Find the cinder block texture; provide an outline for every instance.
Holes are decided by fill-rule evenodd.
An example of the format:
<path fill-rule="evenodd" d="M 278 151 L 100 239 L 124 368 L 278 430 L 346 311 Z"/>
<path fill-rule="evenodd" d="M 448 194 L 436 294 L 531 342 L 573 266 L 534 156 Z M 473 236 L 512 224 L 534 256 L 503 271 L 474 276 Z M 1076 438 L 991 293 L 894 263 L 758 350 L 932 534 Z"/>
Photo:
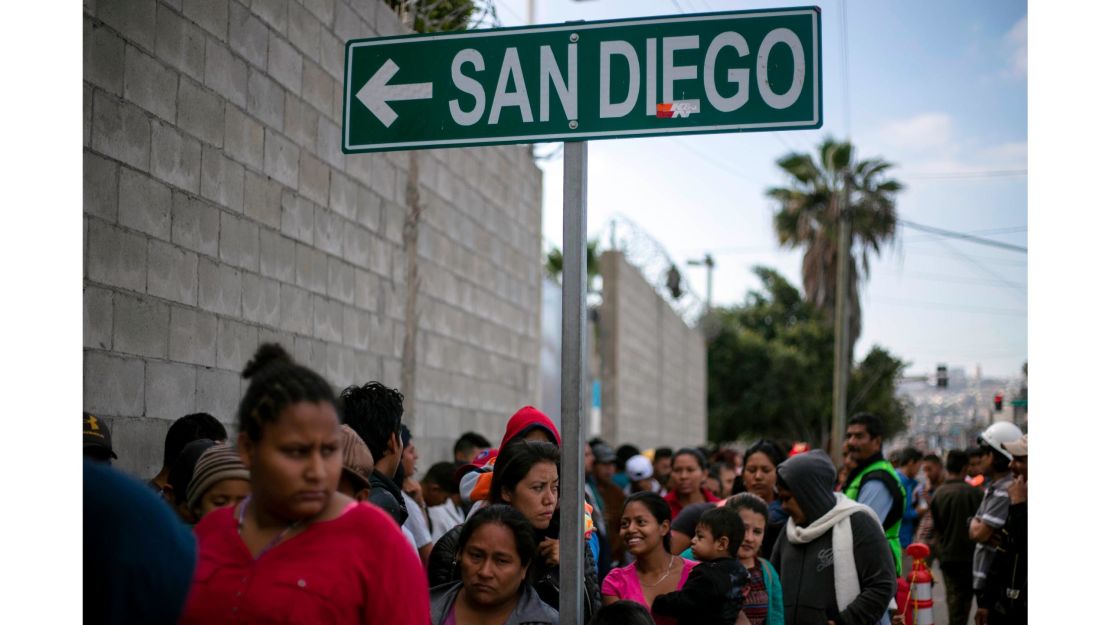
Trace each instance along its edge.
<path fill-rule="evenodd" d="M 84 12 L 84 293 L 85 405 L 123 429 L 115 436 L 123 469 L 147 477 L 160 467 L 162 439 L 171 420 L 191 411 L 207 411 L 232 424 L 244 387 L 241 370 L 260 342 L 277 341 L 337 387 L 376 379 L 399 388 L 406 369 L 413 374 L 404 416 L 429 464 L 445 458 L 455 437 L 469 429 L 498 440 L 508 417 L 524 404 L 536 404 L 541 260 L 540 175 L 527 148 L 519 146 L 346 156 L 341 149 L 344 43 L 351 38 L 402 32 L 401 22 L 384 2 L 373 0 L 86 0 Z M 412 361 L 405 360 L 406 335 L 418 346 Z M 409 206 L 409 187 L 416 191 L 419 205 Z"/>
<path fill-rule="evenodd" d="M 706 441 L 706 349 L 703 336 L 684 322 L 634 267 L 618 252 L 605 252 L 600 259 L 605 291 L 599 317 L 602 361 L 602 432 L 607 439 L 630 443 L 641 447 L 699 445 Z"/>

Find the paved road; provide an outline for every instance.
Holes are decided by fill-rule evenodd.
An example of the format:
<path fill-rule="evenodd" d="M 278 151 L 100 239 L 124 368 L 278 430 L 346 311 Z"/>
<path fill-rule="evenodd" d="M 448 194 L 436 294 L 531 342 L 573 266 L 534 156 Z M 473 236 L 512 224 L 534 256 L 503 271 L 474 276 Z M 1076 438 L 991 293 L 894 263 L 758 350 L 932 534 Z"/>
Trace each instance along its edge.
<path fill-rule="evenodd" d="M 946 595 L 943 577 L 940 570 L 938 562 L 934 560 L 932 568 L 932 574 L 935 581 L 933 586 L 934 618 L 935 625 L 950 625 L 948 616 L 946 600 Z M 973 599 L 968 621 L 965 625 L 974 625 L 974 615 L 976 608 L 976 603 Z"/>

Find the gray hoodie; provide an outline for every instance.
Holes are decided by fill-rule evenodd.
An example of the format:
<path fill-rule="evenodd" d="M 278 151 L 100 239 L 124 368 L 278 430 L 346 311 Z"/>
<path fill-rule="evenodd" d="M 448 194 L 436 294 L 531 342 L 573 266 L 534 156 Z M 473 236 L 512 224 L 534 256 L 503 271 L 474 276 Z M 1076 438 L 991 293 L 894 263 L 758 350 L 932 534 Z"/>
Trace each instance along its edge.
<path fill-rule="evenodd" d="M 833 565 L 832 530 L 806 544 L 790 543 L 785 530 L 780 534 L 772 552 L 771 562 L 778 572 L 782 583 L 786 625 L 826 625 L 829 620 L 848 625 L 873 625 L 885 620 L 887 608 L 896 591 L 896 579 L 893 559 L 880 525 L 863 510 L 850 516 L 853 538 L 853 549 L 860 590 L 855 600 L 842 612 L 837 608 Z M 778 476 L 790 490 L 809 522 L 820 518 L 836 504 L 834 490 L 836 470 L 829 456 L 821 449 L 791 457 L 778 466 Z"/>
<path fill-rule="evenodd" d="M 522 592 L 516 606 L 504 625 L 558 625 L 559 619 L 558 611 L 544 603 L 529 583 L 522 583 Z M 462 582 L 455 582 L 441 585 L 431 589 L 431 625 L 441 625 L 445 620 L 453 607 L 456 598 L 462 586 Z"/>

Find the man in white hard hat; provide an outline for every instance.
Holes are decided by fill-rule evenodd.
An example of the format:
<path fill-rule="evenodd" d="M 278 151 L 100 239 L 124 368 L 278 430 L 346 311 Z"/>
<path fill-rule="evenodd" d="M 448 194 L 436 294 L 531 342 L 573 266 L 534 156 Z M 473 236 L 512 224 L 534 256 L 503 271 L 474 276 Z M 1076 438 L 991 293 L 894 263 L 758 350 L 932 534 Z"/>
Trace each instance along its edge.
<path fill-rule="evenodd" d="M 990 625 L 1013 624 L 1022 625 L 1028 622 L 1028 604 L 1027 597 L 1028 575 L 1028 517 L 1027 502 L 1028 442 L 1027 434 L 1017 441 L 1004 443 L 1002 447 L 1012 455 L 1010 466 L 1013 478 L 1009 491 L 1010 503 L 1008 518 L 1005 527 L 997 533 L 1001 535 L 1000 548 L 994 558 L 985 588 L 981 593 L 975 622 Z"/>
<path fill-rule="evenodd" d="M 1010 506 L 1009 489 L 1014 479 L 1009 466 L 1013 458 L 1011 452 L 1006 450 L 1004 444 L 1019 441 L 1023 435 L 1019 427 L 1010 422 L 997 422 L 990 426 L 977 439 L 986 454 L 982 464 L 984 472 L 989 481 L 979 508 L 969 524 L 969 537 L 977 543 L 973 559 L 973 588 L 979 601 L 977 605 L 983 605 L 981 594 L 986 584 L 987 578 L 999 541 L 998 531 L 1005 526 Z"/>

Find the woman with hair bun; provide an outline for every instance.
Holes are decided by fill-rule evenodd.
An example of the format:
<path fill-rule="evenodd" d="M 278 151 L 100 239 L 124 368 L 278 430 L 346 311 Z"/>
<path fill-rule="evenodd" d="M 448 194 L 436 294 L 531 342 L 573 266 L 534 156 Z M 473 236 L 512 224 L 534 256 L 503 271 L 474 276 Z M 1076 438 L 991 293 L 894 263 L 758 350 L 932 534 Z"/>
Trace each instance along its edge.
<path fill-rule="evenodd" d="M 429 612 L 428 592 L 420 563 L 392 519 L 380 510 L 336 491 L 342 468 L 339 421 L 332 387 L 318 374 L 298 364 L 277 344 L 262 344 L 242 374 L 251 381 L 238 409 L 238 450 L 250 473 L 250 496 L 236 506 L 211 511 L 196 527 L 199 560 L 181 623 L 185 625 L 233 623 L 372 623 L 427 624 Z"/>

